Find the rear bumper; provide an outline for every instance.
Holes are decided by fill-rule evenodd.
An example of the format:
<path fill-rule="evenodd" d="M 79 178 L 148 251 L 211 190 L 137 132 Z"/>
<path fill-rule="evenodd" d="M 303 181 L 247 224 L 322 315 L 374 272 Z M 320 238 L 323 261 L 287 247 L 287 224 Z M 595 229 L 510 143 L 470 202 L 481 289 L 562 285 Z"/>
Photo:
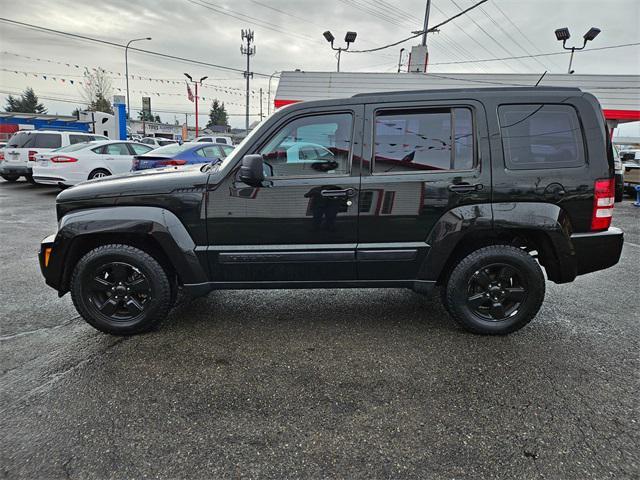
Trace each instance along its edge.
<path fill-rule="evenodd" d="M 13 175 L 32 175 L 32 168 L 28 166 L 24 165 L 17 165 L 7 164 L 3 161 L 0 165 L 0 174 Z"/>
<path fill-rule="evenodd" d="M 577 275 L 581 275 L 592 272 L 608 268 L 618 263 L 621 255 L 623 244 L 623 231 L 618 228 L 612 227 L 605 231 L 593 233 L 585 233 L 575 234 L 570 237 L 574 248 L 576 263 Z"/>

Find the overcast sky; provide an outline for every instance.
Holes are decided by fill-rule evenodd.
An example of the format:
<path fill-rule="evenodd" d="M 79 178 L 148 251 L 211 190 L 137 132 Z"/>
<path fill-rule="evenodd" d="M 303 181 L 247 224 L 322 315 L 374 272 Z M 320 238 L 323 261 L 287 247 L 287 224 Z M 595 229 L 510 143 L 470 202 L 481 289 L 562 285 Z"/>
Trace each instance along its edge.
<path fill-rule="evenodd" d="M 268 75 L 276 71 L 297 69 L 323 71 L 335 69 L 335 57 L 321 34 L 329 28 L 340 41 L 347 30 L 357 31 L 358 36 L 353 48 L 365 49 L 400 40 L 421 28 L 426 0 L 234 0 L 110 0 L 90 1 L 0 0 L 1 17 L 123 44 L 133 38 L 150 36 L 154 39 L 134 44 L 141 48 L 241 69 L 245 61 L 240 52 L 240 29 L 250 28 L 255 31 L 256 54 L 252 59 L 252 70 Z M 561 51 L 561 44 L 555 40 L 554 28 L 569 26 L 573 36 L 569 43 L 578 42 L 592 25 L 601 28 L 603 33 L 573 60 L 576 73 L 607 74 L 640 74 L 640 46 L 589 52 L 587 48 L 640 42 L 640 0 L 490 0 L 481 7 L 443 27 L 441 32 L 429 36 L 431 72 L 541 72 L 562 73 L 567 69 L 568 55 L 519 60 L 484 62 L 460 65 L 437 65 L 441 63 Z M 18 92 L 31 85 L 40 96 L 68 100 L 75 103 L 42 99 L 50 113 L 68 114 L 81 103 L 80 81 L 84 67 L 103 67 L 113 79 L 114 94 L 124 94 L 124 49 L 49 34 L 0 22 L 0 89 L 4 106 L 7 92 Z M 131 101 L 133 110 L 141 105 L 141 97 L 151 94 L 153 110 L 166 110 L 159 113 L 164 121 L 184 120 L 184 112 L 193 112 L 193 104 L 187 100 L 184 83 L 174 84 L 187 72 L 196 77 L 209 76 L 201 93 L 207 105 L 215 96 L 226 103 L 233 127 L 243 125 L 244 100 L 241 91 L 244 85 L 241 73 L 165 59 L 130 51 L 129 58 Z M 343 54 L 342 71 L 395 72 L 400 46 L 369 54 Z M 473 4 L 476 0 L 432 0 L 431 26 Z M 252 114 L 259 111 L 258 89 L 263 87 L 266 112 L 268 79 L 257 76 L 252 83 Z M 410 41 L 401 46 L 409 47 L 418 42 Z M 272 96 L 277 82 L 273 79 Z M 149 79 L 163 79 L 163 83 Z"/>

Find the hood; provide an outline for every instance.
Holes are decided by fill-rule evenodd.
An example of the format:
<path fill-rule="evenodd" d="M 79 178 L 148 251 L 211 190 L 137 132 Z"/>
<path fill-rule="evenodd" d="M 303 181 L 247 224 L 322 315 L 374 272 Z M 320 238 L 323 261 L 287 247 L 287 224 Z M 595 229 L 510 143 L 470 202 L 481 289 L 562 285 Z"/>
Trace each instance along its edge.
<path fill-rule="evenodd" d="M 63 191 L 57 196 L 57 202 L 62 203 L 114 197 L 168 194 L 177 190 L 190 190 L 203 188 L 206 184 L 209 175 L 212 170 L 201 172 L 202 164 L 185 167 L 174 167 L 139 171 L 120 175 L 104 177 L 84 182 Z"/>

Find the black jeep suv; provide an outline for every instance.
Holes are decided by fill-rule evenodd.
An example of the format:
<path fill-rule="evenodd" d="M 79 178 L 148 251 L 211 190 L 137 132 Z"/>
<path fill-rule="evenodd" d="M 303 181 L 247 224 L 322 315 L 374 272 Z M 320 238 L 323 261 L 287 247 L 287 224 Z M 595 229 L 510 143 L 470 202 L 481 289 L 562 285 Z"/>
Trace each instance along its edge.
<path fill-rule="evenodd" d="M 90 181 L 61 192 L 57 198 L 58 232 L 42 241 L 39 262 L 47 284 L 63 295 L 69 290 L 77 310 L 95 329 L 114 334 L 132 334 L 148 330 L 169 313 L 179 287 L 194 295 L 203 295 L 214 289 L 404 287 L 424 293 L 439 285 L 446 310 L 460 325 L 475 333 L 504 334 L 520 329 L 537 314 L 545 294 L 545 276 L 557 283 L 571 282 L 578 275 L 610 267 L 618 262 L 624 240 L 621 230 L 609 227 L 614 203 L 614 168 L 607 130 L 599 104 L 593 96 L 578 89 L 530 87 L 518 88 L 415 91 L 356 95 L 352 98 L 301 103 L 283 108 L 262 123 L 223 162 L 182 169 L 157 170 Z"/>

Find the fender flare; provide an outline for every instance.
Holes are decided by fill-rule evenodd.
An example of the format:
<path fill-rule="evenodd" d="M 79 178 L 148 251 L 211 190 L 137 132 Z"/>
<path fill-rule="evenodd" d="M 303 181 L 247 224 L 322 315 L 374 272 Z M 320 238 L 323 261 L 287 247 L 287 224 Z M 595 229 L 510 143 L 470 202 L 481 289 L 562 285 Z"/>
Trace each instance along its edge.
<path fill-rule="evenodd" d="M 448 211 L 435 224 L 426 241 L 430 248 L 420 269 L 418 278 L 429 280 L 437 280 L 457 247 L 472 235 L 479 234 L 488 238 L 500 238 L 500 234 L 518 231 L 534 231 L 540 234 L 547 256 L 552 255 L 545 266 L 549 278 L 558 283 L 573 281 L 577 274 L 575 253 L 571 239 L 571 222 L 565 210 L 556 204 L 537 202 L 504 202 L 461 206 Z"/>
<path fill-rule="evenodd" d="M 135 206 L 115 206 L 75 211 L 69 213 L 60 220 L 58 232 L 55 237 L 49 270 L 58 272 L 57 287 L 59 291 L 66 291 L 63 281 L 63 273 L 70 253 L 78 241 L 89 236 L 104 234 L 125 234 L 151 238 L 158 244 L 184 284 L 198 284 L 207 282 L 208 277 L 195 252 L 196 245 L 187 230 L 174 213 L 159 207 Z"/>

